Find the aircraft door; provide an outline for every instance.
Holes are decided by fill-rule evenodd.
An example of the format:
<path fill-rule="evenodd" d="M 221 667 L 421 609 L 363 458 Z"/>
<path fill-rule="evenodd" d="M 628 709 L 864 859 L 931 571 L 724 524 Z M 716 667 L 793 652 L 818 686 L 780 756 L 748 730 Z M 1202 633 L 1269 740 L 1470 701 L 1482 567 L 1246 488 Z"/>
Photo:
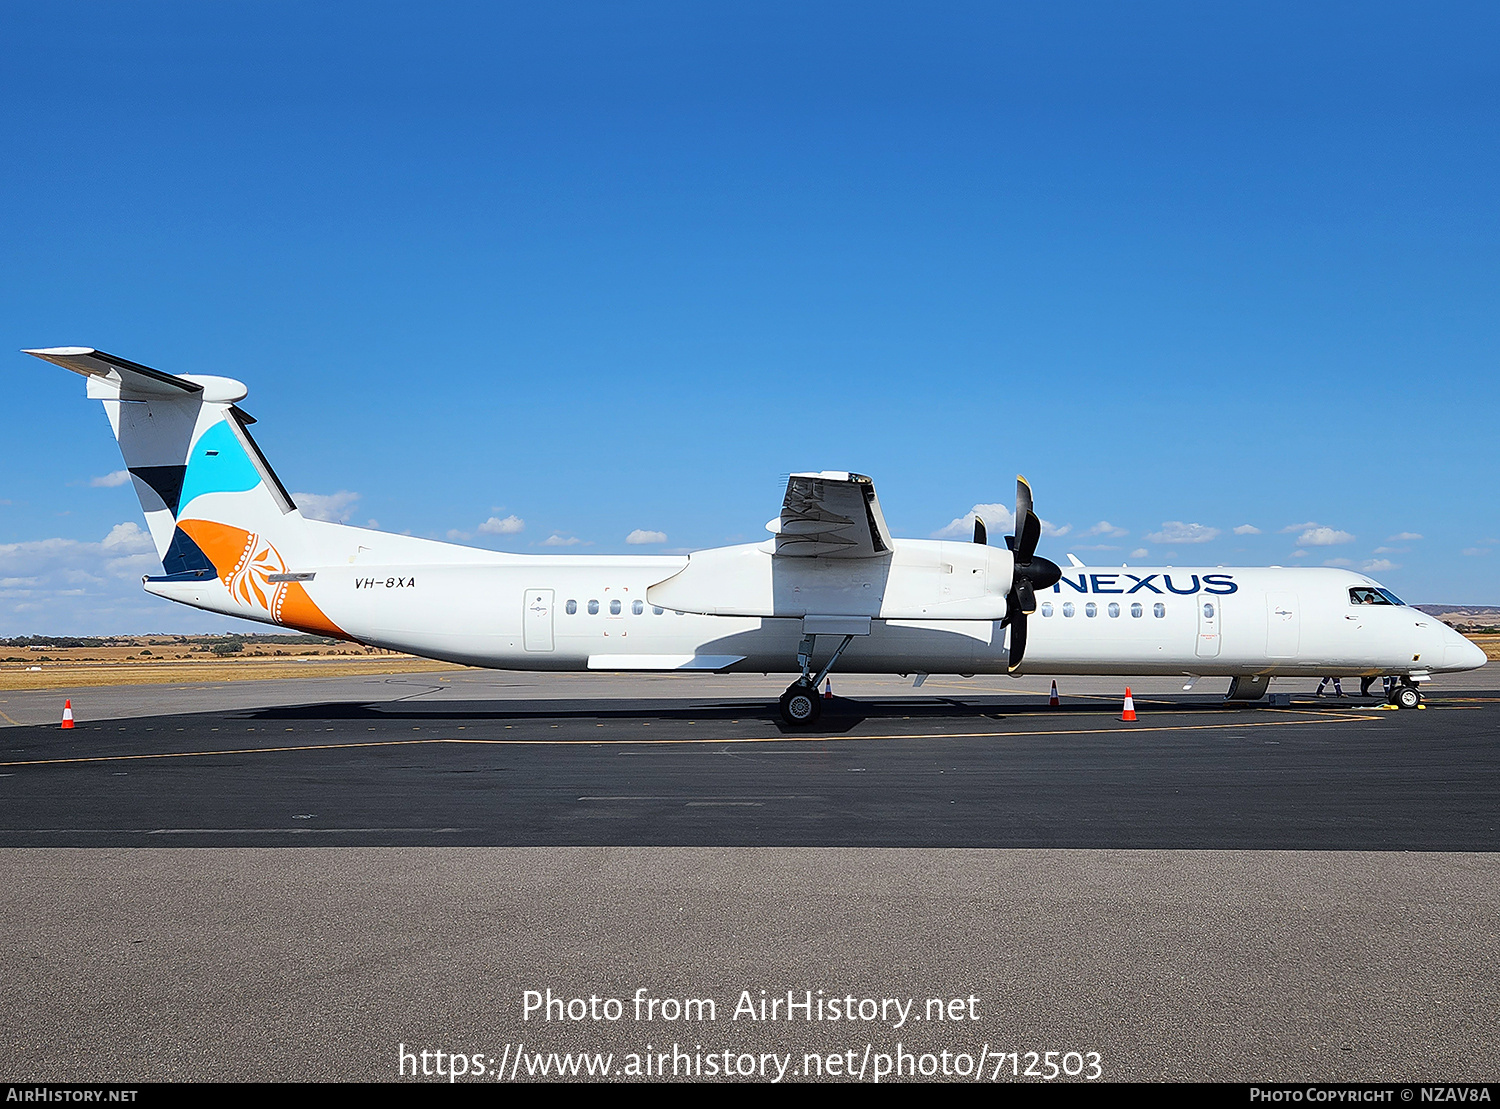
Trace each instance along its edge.
<path fill-rule="evenodd" d="M 1290 593 L 1269 593 L 1266 598 L 1267 610 L 1267 642 L 1266 653 L 1268 657 L 1277 658 L 1295 657 L 1298 653 L 1300 642 L 1300 612 L 1297 595 Z"/>
<path fill-rule="evenodd" d="M 1221 599 L 1218 595 L 1201 594 L 1197 596 L 1198 608 L 1198 626 L 1197 653 L 1198 657 L 1211 658 L 1219 656 L 1221 646 L 1220 627 L 1221 610 L 1220 612 Z"/>
<path fill-rule="evenodd" d="M 524 596 L 524 612 L 523 616 L 524 646 L 526 651 L 552 651 L 554 647 L 553 626 L 553 589 L 529 589 Z"/>

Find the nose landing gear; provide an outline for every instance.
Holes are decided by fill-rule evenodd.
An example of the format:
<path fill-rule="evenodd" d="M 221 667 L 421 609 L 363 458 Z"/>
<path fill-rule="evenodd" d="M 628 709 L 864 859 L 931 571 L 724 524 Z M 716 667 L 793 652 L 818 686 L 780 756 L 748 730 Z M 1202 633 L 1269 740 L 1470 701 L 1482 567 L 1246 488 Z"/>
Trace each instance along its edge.
<path fill-rule="evenodd" d="M 1389 703 L 1403 709 L 1414 709 L 1419 707 L 1422 699 L 1418 689 L 1414 685 L 1402 683 L 1395 686 L 1389 697 Z"/>

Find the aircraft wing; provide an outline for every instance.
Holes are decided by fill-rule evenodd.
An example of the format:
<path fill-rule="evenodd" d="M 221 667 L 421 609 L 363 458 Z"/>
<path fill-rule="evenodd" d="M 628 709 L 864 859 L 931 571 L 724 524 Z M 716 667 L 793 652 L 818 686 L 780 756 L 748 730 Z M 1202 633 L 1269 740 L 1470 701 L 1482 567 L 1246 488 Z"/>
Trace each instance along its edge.
<path fill-rule="evenodd" d="M 857 473 L 826 472 L 790 474 L 780 516 L 768 526 L 776 533 L 775 556 L 782 557 L 872 558 L 891 552 L 893 545 L 870 478 Z"/>

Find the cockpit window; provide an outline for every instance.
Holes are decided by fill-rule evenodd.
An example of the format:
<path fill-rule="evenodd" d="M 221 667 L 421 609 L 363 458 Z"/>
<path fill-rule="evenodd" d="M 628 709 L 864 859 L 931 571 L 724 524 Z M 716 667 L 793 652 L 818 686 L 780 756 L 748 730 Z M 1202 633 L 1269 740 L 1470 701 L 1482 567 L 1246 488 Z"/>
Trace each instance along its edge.
<path fill-rule="evenodd" d="M 1393 605 L 1400 606 L 1404 603 L 1390 591 L 1376 587 L 1353 587 L 1349 589 L 1350 603 L 1357 605 Z"/>

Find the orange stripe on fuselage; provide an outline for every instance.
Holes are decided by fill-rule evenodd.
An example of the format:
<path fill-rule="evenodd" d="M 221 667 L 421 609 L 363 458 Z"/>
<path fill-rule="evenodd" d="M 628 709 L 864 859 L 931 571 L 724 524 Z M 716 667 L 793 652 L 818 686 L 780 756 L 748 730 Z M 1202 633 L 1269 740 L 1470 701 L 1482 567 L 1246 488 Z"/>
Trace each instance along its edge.
<path fill-rule="evenodd" d="M 179 521 L 178 525 L 198 546 L 213 565 L 220 579 L 226 586 L 254 551 L 256 536 L 246 530 L 214 521 L 188 519 Z M 310 597 L 302 584 L 297 582 L 273 583 L 262 581 L 256 593 L 264 592 L 272 598 L 269 606 L 263 606 L 278 624 L 313 634 L 348 639 L 352 638 L 329 619 Z M 272 547 L 276 562 L 284 564 L 279 553 Z"/>

